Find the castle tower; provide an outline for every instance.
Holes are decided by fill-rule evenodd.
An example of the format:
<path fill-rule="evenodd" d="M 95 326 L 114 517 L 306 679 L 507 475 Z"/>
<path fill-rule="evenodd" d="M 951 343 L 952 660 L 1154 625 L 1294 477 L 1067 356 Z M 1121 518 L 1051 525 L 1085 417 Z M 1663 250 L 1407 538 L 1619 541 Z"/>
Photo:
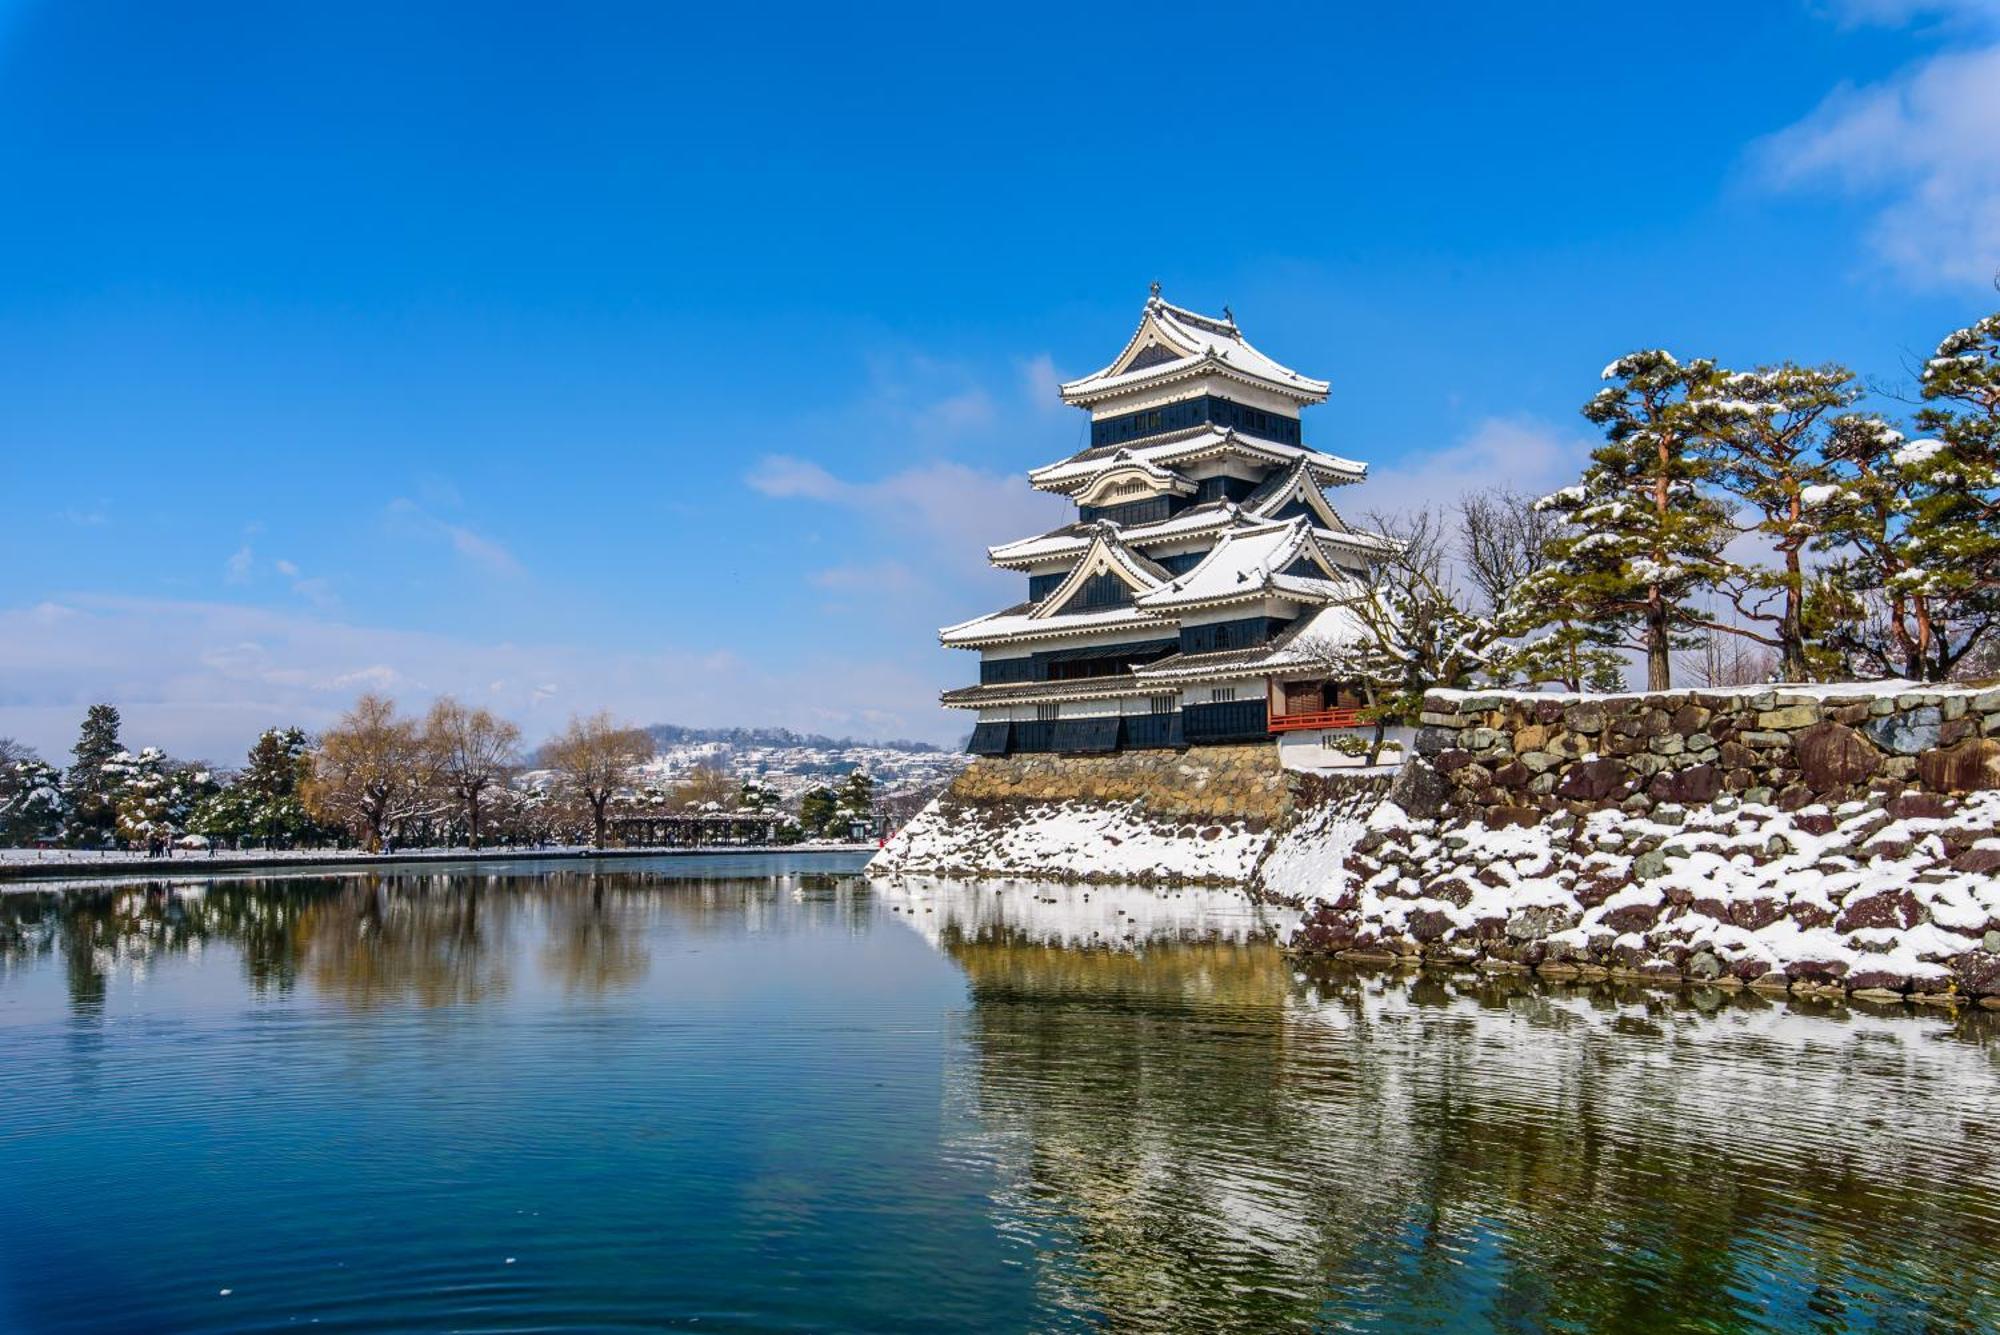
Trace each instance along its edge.
<path fill-rule="evenodd" d="M 1072 499 L 1077 521 L 1056 530 L 989 549 L 991 564 L 1025 577 L 1024 602 L 939 632 L 944 645 L 980 651 L 980 684 L 944 693 L 946 706 L 978 710 L 971 748 L 975 753 L 1088 752 L 1265 740 L 1289 730 L 1343 726 L 1360 700 L 1325 679 L 1324 654 L 1306 648 L 1358 639 L 1361 626 L 1342 604 L 1385 540 L 1349 529 L 1325 498 L 1325 489 L 1360 482 L 1366 466 L 1303 445 L 1300 412 L 1326 399 L 1329 386 L 1279 364 L 1248 344 L 1227 308 L 1220 320 L 1168 304 L 1155 286 L 1124 349 L 1103 370 L 1060 386 L 1062 400 L 1090 412 L 1089 447 L 1030 473 L 1031 485 Z"/>

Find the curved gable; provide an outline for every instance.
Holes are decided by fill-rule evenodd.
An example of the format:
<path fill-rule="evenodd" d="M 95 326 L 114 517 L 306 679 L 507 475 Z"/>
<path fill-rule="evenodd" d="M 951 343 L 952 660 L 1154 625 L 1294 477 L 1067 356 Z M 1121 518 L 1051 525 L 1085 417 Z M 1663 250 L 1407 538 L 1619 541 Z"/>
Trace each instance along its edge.
<path fill-rule="evenodd" d="M 1067 577 L 1030 614 L 1037 619 L 1058 615 L 1067 610 L 1083 611 L 1121 603 L 1100 601 L 1105 579 L 1115 581 L 1125 589 L 1123 603 L 1128 603 L 1139 595 L 1157 588 L 1168 578 L 1168 573 L 1160 566 L 1126 547 L 1107 532 L 1100 531 Z"/>

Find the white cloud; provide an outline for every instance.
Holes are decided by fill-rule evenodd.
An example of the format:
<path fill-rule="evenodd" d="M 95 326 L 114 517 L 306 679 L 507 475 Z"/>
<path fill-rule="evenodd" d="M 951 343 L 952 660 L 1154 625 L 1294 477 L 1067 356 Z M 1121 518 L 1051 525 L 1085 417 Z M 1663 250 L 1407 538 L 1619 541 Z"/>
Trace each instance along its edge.
<path fill-rule="evenodd" d="M 1924 284 L 1986 283 L 2000 265 L 2000 44 L 1936 54 L 1880 84 L 1838 87 L 1807 117 L 1754 146 L 1750 160 L 1768 189 L 1793 190 L 1830 187 L 1877 206 L 1869 240 L 1882 261 L 1910 279 Z M 1964 18 L 2000 15 L 2000 5 L 1929 6 L 1879 3 L 1846 6 L 1884 19 L 1949 12 Z"/>
<path fill-rule="evenodd" d="M 812 461 L 777 454 L 762 459 L 745 479 L 748 485 L 766 496 L 821 501 L 856 511 L 870 523 L 924 536 L 952 557 L 981 556 L 983 545 L 1031 535 L 1067 521 L 1070 507 L 1060 499 L 1031 489 L 1023 478 L 991 472 L 944 460 L 914 466 L 872 481 L 858 482 L 841 479 Z"/>
<path fill-rule="evenodd" d="M 246 583 L 251 576 L 254 560 L 254 553 L 250 545 L 246 544 L 241 547 L 226 560 L 224 568 L 225 581 L 232 584 Z"/>
<path fill-rule="evenodd" d="M 635 723 L 768 724 L 950 740 L 962 734 L 962 722 L 934 706 L 937 683 L 895 662 L 844 658 L 804 648 L 778 666 L 765 667 L 716 651 L 607 652 L 594 646 L 488 643 L 440 634 L 352 624 L 317 614 L 221 603 L 75 596 L 0 612 L 0 735 L 14 735 L 52 756 L 66 752 L 86 705 L 105 699 L 121 707 L 129 740 L 223 763 L 235 762 L 263 728 L 281 723 L 324 728 L 364 690 L 389 691 L 406 709 L 419 709 L 440 692 L 476 697 L 517 720 L 532 743 L 556 731 L 571 711 L 604 708 Z"/>
<path fill-rule="evenodd" d="M 905 592 L 917 587 L 919 582 L 914 572 L 904 564 L 894 560 L 840 565 L 812 572 L 807 578 L 814 586 L 832 593 L 874 595 Z"/>
<path fill-rule="evenodd" d="M 303 574 L 299 566 L 289 559 L 278 559 L 273 564 L 274 570 L 288 580 L 293 592 L 314 606 L 323 609 L 330 609 L 339 603 L 330 579 L 322 577 L 308 577 Z"/>
<path fill-rule="evenodd" d="M 390 502 L 384 513 L 394 527 L 424 539 L 444 542 L 462 559 L 488 574 L 512 578 L 524 573 L 521 564 L 503 544 L 466 526 L 450 522 L 435 515 L 408 498 L 398 497 Z"/>
<path fill-rule="evenodd" d="M 2000 0 L 1831 0 L 1821 8 L 1840 26 L 1846 28 L 1873 26 L 1899 27 L 1917 23 L 1974 24 L 1984 21 L 2000 20 Z"/>
<path fill-rule="evenodd" d="M 1041 353 L 1021 363 L 1024 391 L 1032 407 L 1045 414 L 1060 415 L 1073 411 L 1059 398 L 1062 378 L 1049 354 Z"/>
<path fill-rule="evenodd" d="M 1595 442 L 1582 432 L 1566 432 L 1534 418 L 1493 418 L 1481 420 L 1460 442 L 1426 453 L 1399 458 L 1393 466 L 1371 466 L 1367 480 L 1355 487 L 1338 489 L 1330 494 L 1334 505 L 1353 523 L 1370 512 L 1395 513 L 1453 502 L 1465 494 L 1505 487 L 1531 495 L 1543 494 L 1576 479 Z"/>

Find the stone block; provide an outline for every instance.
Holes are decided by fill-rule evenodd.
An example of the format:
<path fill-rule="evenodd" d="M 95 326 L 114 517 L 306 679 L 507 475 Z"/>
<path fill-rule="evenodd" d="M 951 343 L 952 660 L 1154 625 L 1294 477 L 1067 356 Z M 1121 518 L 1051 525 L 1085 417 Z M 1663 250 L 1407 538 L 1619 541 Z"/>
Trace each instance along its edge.
<path fill-rule="evenodd" d="M 1962 792 L 2000 789 L 2000 741 L 1990 737 L 1966 740 L 1952 747 L 1929 750 L 1915 758 L 1918 771 L 1925 787 L 1937 792 Z"/>
<path fill-rule="evenodd" d="M 1593 702 L 1570 704 L 1564 709 L 1562 717 L 1565 726 L 1576 732 L 1594 734 L 1602 731 L 1607 720 L 1603 704 Z"/>
<path fill-rule="evenodd" d="M 1759 729 L 1766 731 L 1793 730 L 1807 727 L 1818 720 L 1817 705 L 1799 704 L 1772 709 L 1765 709 L 1758 712 L 1757 723 Z"/>
<path fill-rule="evenodd" d="M 1556 789 L 1557 795 L 1575 801 L 1596 802 L 1624 794 L 1630 780 L 1629 767 L 1612 757 L 1578 763 L 1565 772 Z"/>
<path fill-rule="evenodd" d="M 1875 773 L 1882 757 L 1859 732 L 1843 724 L 1823 721 L 1798 733 L 1795 745 L 1802 778 L 1810 788 L 1823 792 L 1864 782 Z"/>
<path fill-rule="evenodd" d="M 1938 707 L 1926 705 L 1872 720 L 1863 726 L 1863 730 L 1872 742 L 1883 751 L 1901 755 L 1915 755 L 1939 745 L 1941 713 Z"/>

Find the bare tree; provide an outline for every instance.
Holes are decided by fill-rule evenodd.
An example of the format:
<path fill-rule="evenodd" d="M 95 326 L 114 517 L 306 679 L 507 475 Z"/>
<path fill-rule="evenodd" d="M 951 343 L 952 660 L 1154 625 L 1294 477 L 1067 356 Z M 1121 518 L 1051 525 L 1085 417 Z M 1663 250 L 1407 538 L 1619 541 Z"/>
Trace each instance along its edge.
<path fill-rule="evenodd" d="M 678 809 L 699 809 L 711 803 L 726 806 L 737 796 L 740 786 L 727 772 L 712 764 L 701 764 L 690 769 L 673 788 L 672 803 Z"/>
<path fill-rule="evenodd" d="M 426 813 L 433 778 L 430 757 L 415 720 L 398 718 L 393 700 L 370 693 L 362 696 L 338 723 L 322 735 L 309 760 L 309 773 L 301 791 L 309 812 L 317 819 L 346 827 L 362 838 L 370 852 L 381 851 L 384 837 L 397 823 Z"/>
<path fill-rule="evenodd" d="M 480 847 L 482 800 L 487 791 L 505 780 L 518 763 L 519 727 L 481 707 L 469 709 L 447 695 L 435 701 L 425 720 L 422 737 L 441 786 L 466 813 L 470 847 Z"/>
<path fill-rule="evenodd" d="M 1537 498 L 1504 486 L 1493 490 L 1468 494 L 1459 501 L 1458 557 L 1467 580 L 1480 595 L 1489 614 L 1496 614 L 1509 605 L 1523 584 L 1548 564 L 1547 554 L 1550 541 L 1566 527 L 1561 516 L 1536 504 Z"/>
<path fill-rule="evenodd" d="M 542 761 L 559 775 L 564 786 L 584 800 L 590 808 L 595 847 L 605 847 L 606 805 L 625 780 L 630 770 L 655 754 L 652 737 L 643 730 L 617 725 L 606 711 L 587 717 L 573 717 L 565 730 L 542 749 Z"/>
<path fill-rule="evenodd" d="M 1760 642 L 1712 628 L 1698 632 L 1694 645 L 1678 652 L 1680 669 L 1698 686 L 1712 688 L 1753 685 L 1772 680 L 1777 676 L 1780 662 L 1778 651 Z"/>

